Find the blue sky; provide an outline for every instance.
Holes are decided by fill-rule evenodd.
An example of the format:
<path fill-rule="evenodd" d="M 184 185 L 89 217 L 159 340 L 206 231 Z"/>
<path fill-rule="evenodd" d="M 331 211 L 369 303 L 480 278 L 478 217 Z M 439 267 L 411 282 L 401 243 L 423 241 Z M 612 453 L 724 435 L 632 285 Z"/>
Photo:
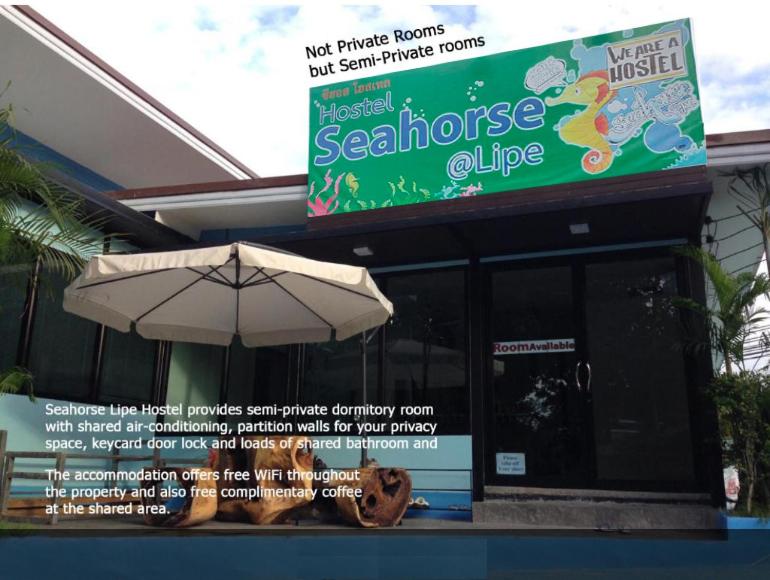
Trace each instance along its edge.
<path fill-rule="evenodd" d="M 445 24 L 445 41 L 483 35 L 487 42 L 485 48 L 456 54 L 445 60 L 465 58 L 633 27 L 689 16 L 693 19 L 694 40 L 700 80 L 704 121 L 708 133 L 770 128 L 770 55 L 765 38 L 770 6 L 750 0 L 732 0 L 728 6 L 703 0 L 599 2 L 591 5 L 574 1 L 554 0 L 538 3 L 502 3 L 454 6 L 434 6 L 397 2 L 379 5 L 345 6 L 321 2 L 280 6 L 241 2 L 194 3 L 168 2 L 140 3 L 52 2 L 32 5 L 37 10 L 264 176 L 305 172 L 307 160 L 307 90 L 314 82 L 308 76 L 304 46 L 406 28 Z M 404 69 L 404 65 L 376 68 L 377 73 Z M 335 75 L 334 82 L 363 75 Z M 420 65 L 442 62 L 438 58 Z"/>

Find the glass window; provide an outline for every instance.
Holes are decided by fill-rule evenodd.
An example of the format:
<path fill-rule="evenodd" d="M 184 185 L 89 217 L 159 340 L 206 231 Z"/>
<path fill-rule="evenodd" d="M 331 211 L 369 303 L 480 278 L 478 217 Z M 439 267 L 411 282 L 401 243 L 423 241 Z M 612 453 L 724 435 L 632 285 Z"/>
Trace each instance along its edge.
<path fill-rule="evenodd" d="M 466 370 L 466 327 L 465 272 L 460 270 L 426 272 L 389 277 L 386 283 L 386 296 L 394 303 L 395 316 L 386 328 L 384 383 L 383 403 L 399 405 L 433 405 L 441 434 L 458 434 L 469 433 L 469 399 Z"/>
<path fill-rule="evenodd" d="M 245 410 L 249 405 L 262 404 L 277 404 L 281 405 L 287 402 L 287 393 L 289 373 L 288 365 L 289 361 L 288 352 L 288 347 L 245 348 L 237 339 L 230 347 L 230 361 L 227 400 L 228 404 L 241 406 L 245 413 L 240 417 L 232 417 L 228 420 L 232 425 L 247 420 Z"/>
<path fill-rule="evenodd" d="M 109 403 L 151 403 L 157 342 L 145 339 L 134 332 L 124 333 L 107 329 L 105 338 L 99 398 L 100 402 Z"/>
<path fill-rule="evenodd" d="M 256 376 L 256 362 L 255 349 L 250 349 L 243 346 L 238 339 L 235 339 L 229 348 L 229 376 L 227 394 L 227 403 L 231 405 L 239 405 L 243 407 L 254 404 Z"/>
<path fill-rule="evenodd" d="M 299 402 L 306 404 L 322 404 L 331 407 L 337 403 L 348 405 L 359 405 L 363 403 L 362 359 L 360 347 L 361 335 L 340 342 L 332 341 L 325 343 L 304 345 L 304 372 L 302 380 L 302 388 L 299 395 Z M 377 403 L 377 337 L 373 337 L 367 348 L 367 403 Z M 354 420 L 356 417 L 340 417 L 341 419 Z"/>
<path fill-rule="evenodd" d="M 289 370 L 289 347 L 284 346 L 256 348 L 256 391 L 253 399 L 259 404 L 288 404 Z"/>
<path fill-rule="evenodd" d="M 585 480 L 591 459 L 585 440 L 584 402 L 575 380 L 575 371 L 578 360 L 576 349 L 576 330 L 571 266 L 556 266 L 495 271 L 492 275 L 492 297 L 491 320 L 493 362 L 491 382 L 493 386 L 491 405 L 493 422 L 488 444 L 495 454 L 523 454 L 525 469 L 512 474 L 510 469 L 498 469 L 496 457 L 491 457 L 489 463 L 495 477 L 526 477 L 530 480 L 550 484 L 580 485 Z M 539 349 L 552 344 L 557 346 L 554 350 Z"/>
<path fill-rule="evenodd" d="M 85 399 L 89 396 L 91 376 L 93 366 L 97 325 L 85 319 L 65 312 L 62 307 L 63 291 L 68 283 L 59 276 L 53 275 L 42 275 L 32 334 L 29 367 L 34 376 L 35 393 L 49 397 L 71 399 Z"/>
<path fill-rule="evenodd" d="M 677 294 L 676 272 L 673 257 L 588 265 L 586 269 L 586 312 L 588 324 L 588 347 L 592 369 L 592 387 L 597 469 L 599 479 L 616 480 L 687 481 L 694 477 L 685 362 L 682 351 L 679 320 L 680 312 L 671 301 Z"/>
<path fill-rule="evenodd" d="M 0 266 L 0 372 L 15 366 L 19 339 L 26 296 L 29 267 L 23 266 Z"/>
<path fill-rule="evenodd" d="M 177 342 L 172 345 L 168 377 L 167 404 L 171 405 L 182 404 L 184 415 L 188 406 L 210 406 L 217 405 L 219 401 L 222 367 L 225 351 L 224 347 L 200 344 Z M 188 419 L 198 422 L 217 421 L 216 416 L 196 415 Z M 183 415 L 182 417 L 169 416 L 169 421 L 189 418 Z"/>

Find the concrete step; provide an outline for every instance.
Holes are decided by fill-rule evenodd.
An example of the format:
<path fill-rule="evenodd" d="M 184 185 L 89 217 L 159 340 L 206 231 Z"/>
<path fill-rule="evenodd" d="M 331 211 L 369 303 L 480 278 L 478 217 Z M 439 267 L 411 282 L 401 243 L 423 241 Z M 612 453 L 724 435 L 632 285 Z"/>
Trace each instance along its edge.
<path fill-rule="evenodd" d="M 597 530 L 717 530 L 722 527 L 719 511 L 707 505 L 664 503 L 578 500 L 527 499 L 491 499 L 473 503 L 473 522 L 487 524 L 507 524 L 517 528 L 525 527 L 540 528 Z"/>

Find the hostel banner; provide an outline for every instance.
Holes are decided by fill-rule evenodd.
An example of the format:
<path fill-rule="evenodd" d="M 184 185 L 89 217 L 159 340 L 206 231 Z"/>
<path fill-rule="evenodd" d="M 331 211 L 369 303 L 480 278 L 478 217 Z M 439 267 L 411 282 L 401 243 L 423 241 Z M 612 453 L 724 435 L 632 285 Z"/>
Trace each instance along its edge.
<path fill-rule="evenodd" d="M 308 215 L 312 217 L 441 200 L 705 164 L 706 152 L 689 19 L 314 88 L 310 92 L 310 131 Z"/>

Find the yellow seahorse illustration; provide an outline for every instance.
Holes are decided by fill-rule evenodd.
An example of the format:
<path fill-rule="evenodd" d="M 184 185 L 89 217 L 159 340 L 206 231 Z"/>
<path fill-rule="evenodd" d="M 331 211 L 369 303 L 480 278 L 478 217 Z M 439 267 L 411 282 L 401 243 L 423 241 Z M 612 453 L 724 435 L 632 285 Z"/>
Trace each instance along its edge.
<path fill-rule="evenodd" d="M 557 130 L 563 142 L 590 149 L 582 158 L 582 168 L 589 174 L 601 173 L 609 168 L 613 160 L 613 152 L 606 138 L 609 128 L 607 117 L 598 111 L 615 96 L 615 91 L 610 88 L 606 71 L 595 71 L 582 76 L 574 83 L 566 87 L 560 96 L 553 98 L 546 98 L 545 103 L 550 106 L 568 103 L 586 105 L 585 109 L 572 117 Z"/>
<path fill-rule="evenodd" d="M 358 179 L 356 177 L 351 171 L 345 176 L 345 182 L 351 193 L 352 193 L 353 197 L 357 197 L 357 194 L 359 187 Z"/>

